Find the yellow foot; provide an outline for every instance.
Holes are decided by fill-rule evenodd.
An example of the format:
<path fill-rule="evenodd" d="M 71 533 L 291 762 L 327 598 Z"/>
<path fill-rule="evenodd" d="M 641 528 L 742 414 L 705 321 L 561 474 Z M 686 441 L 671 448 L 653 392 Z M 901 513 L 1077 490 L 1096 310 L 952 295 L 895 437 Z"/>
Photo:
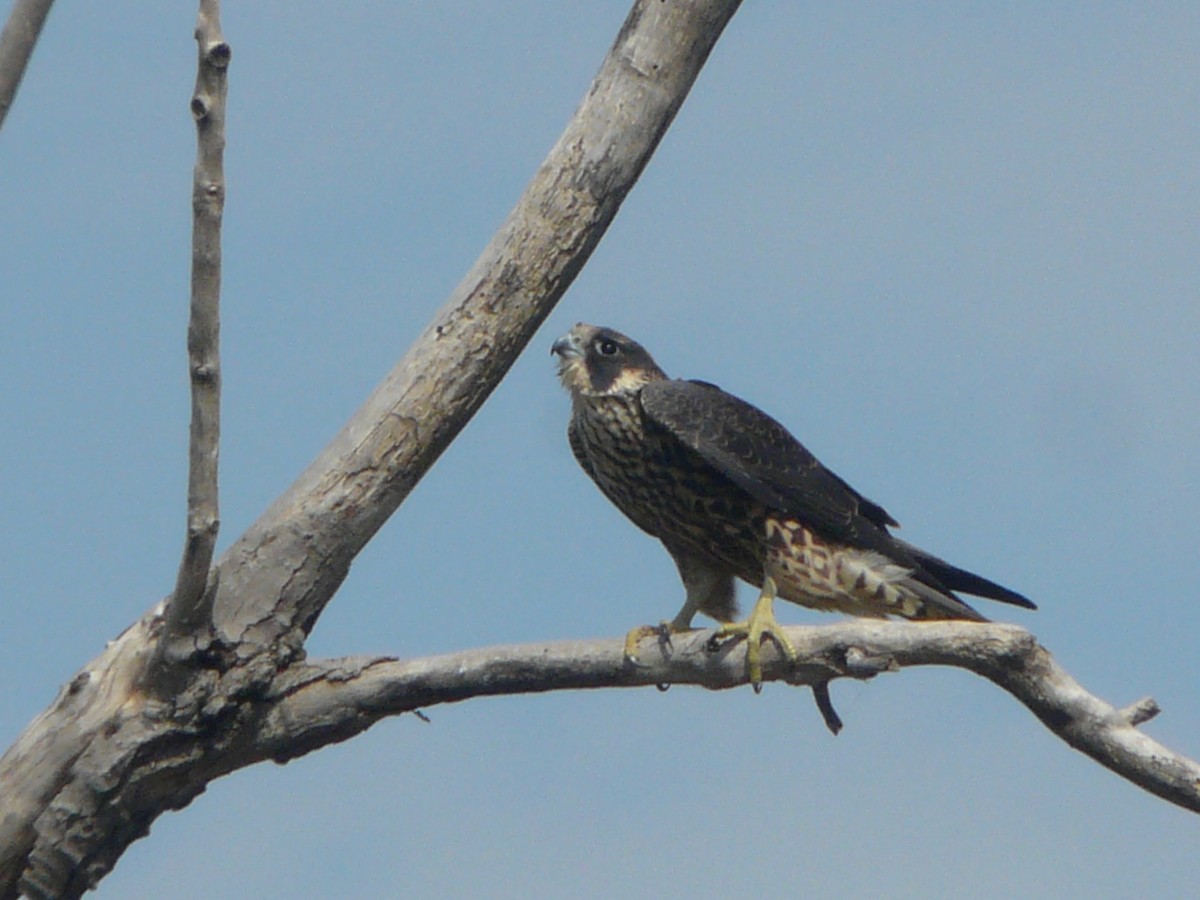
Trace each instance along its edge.
<path fill-rule="evenodd" d="M 749 617 L 744 622 L 723 624 L 714 634 L 714 640 L 730 637 L 745 637 L 747 641 L 747 663 L 749 679 L 756 693 L 761 692 L 762 684 L 761 645 L 764 639 L 770 638 L 790 663 L 795 663 L 797 656 L 795 648 L 783 633 L 773 613 L 773 604 L 776 594 L 775 581 L 769 576 L 764 579 L 762 591 Z"/>
<path fill-rule="evenodd" d="M 659 644 L 669 646 L 671 635 L 693 630 L 689 627 L 683 628 L 678 627 L 667 621 L 663 621 L 657 625 L 645 625 L 636 627 L 629 631 L 624 642 L 624 657 L 627 662 L 635 665 L 638 661 L 638 645 L 643 639 L 653 636 L 657 638 Z"/>

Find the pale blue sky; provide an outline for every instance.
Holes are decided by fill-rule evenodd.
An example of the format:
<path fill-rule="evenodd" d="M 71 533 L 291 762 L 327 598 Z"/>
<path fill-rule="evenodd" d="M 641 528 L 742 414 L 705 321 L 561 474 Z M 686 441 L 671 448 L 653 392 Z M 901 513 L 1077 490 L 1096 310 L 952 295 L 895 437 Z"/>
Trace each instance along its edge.
<path fill-rule="evenodd" d="M 1195 544 L 1200 493 L 1200 213 L 1200 9 L 1194 4 L 758 4 L 735 17 L 677 120 L 592 261 L 501 388 L 363 555 L 313 634 L 310 652 L 415 655 L 500 643 L 609 635 L 674 614 L 682 596 L 670 558 L 609 506 L 573 463 L 563 437 L 568 408 L 548 355 L 549 343 L 578 319 L 612 325 L 641 340 L 671 374 L 712 380 L 770 411 L 843 477 L 902 520 L 906 538 L 1025 592 L 1042 606 L 1031 614 L 988 603 L 986 613 L 1030 627 L 1087 687 L 1119 705 L 1153 693 L 1166 712 L 1145 730 L 1189 756 L 1200 755 Z M 388 722 L 353 741 L 281 767 L 261 766 L 216 782 L 185 811 L 163 816 L 100 887 L 101 898 L 212 897 L 216 866 L 225 897 L 751 897 L 779 891 L 812 896 L 1183 896 L 1195 892 L 1200 823 L 1069 750 L 1004 693 L 965 673 L 928 669 L 832 688 L 847 730 L 832 739 L 804 691 L 614 691 L 470 702 Z M 626 13 L 625 3 L 290 3 L 227 4 L 224 27 L 232 48 L 225 241 L 223 547 L 285 488 L 404 351 L 501 222 L 575 107 Z M 4 630 L 0 658 L 0 743 L 6 747 L 80 665 L 171 587 L 182 538 L 187 404 L 184 351 L 194 133 L 186 108 L 194 76 L 193 9 L 121 2 L 56 7 L 0 140 L 0 347 Z M 456 551 L 462 520 L 493 538 L 465 562 Z M 783 604 L 785 622 L 830 620 Z"/>

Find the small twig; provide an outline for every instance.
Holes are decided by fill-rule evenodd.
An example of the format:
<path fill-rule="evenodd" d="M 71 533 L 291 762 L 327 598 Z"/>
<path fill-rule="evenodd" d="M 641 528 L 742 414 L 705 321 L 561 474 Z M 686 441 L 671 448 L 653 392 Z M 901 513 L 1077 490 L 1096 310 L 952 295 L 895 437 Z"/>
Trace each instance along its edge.
<path fill-rule="evenodd" d="M 51 7 L 54 0 L 16 0 L 9 17 L 0 36 L 0 125 L 1 127 L 11 106 Z"/>
<path fill-rule="evenodd" d="M 829 681 L 812 684 L 812 690 L 816 704 L 822 716 L 827 727 L 833 735 L 837 736 L 844 727 L 844 723 L 833 706 L 829 691 Z"/>
<path fill-rule="evenodd" d="M 210 584 L 210 572 L 219 524 L 218 475 L 220 408 L 219 309 L 221 269 L 221 228 L 225 190 L 223 163 L 227 78 L 230 50 L 221 33 L 219 0 L 201 0 L 195 35 L 198 46 L 197 80 L 190 106 L 196 124 L 198 149 L 193 188 L 193 238 L 192 277 L 188 345 L 192 408 L 190 429 L 187 533 L 174 591 L 166 613 L 165 647 L 178 638 L 189 636 L 208 625 L 215 586 Z"/>
<path fill-rule="evenodd" d="M 1141 725 L 1157 716 L 1161 710 L 1154 698 L 1147 696 L 1119 710 L 1118 715 L 1131 726 L 1135 727 Z"/>
<path fill-rule="evenodd" d="M 847 675 L 860 680 L 868 680 L 884 672 L 897 671 L 899 667 L 894 659 L 885 655 L 873 655 L 858 647 L 849 647 L 845 655 L 845 666 Z"/>

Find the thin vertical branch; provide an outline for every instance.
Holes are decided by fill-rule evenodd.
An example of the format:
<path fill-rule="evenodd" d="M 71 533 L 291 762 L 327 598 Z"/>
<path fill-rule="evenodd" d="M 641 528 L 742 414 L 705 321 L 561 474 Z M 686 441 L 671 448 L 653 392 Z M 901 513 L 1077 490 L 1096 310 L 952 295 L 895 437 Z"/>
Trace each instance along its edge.
<path fill-rule="evenodd" d="M 16 0 L 9 17 L 0 36 L 0 128 L 10 109 L 32 53 L 54 0 Z"/>
<path fill-rule="evenodd" d="M 175 588 L 166 616 L 166 647 L 172 639 L 190 636 L 206 623 L 215 586 L 208 583 L 219 524 L 218 497 L 218 475 L 220 404 L 219 317 L 221 265 L 221 229 L 225 192 L 223 157 L 225 141 L 226 74 L 232 53 L 221 32 L 219 0 L 201 0 L 195 35 L 198 45 L 198 74 L 190 108 L 197 127 L 198 152 L 193 185 L 193 256 L 188 344 L 192 407 L 190 430 L 187 534 Z"/>

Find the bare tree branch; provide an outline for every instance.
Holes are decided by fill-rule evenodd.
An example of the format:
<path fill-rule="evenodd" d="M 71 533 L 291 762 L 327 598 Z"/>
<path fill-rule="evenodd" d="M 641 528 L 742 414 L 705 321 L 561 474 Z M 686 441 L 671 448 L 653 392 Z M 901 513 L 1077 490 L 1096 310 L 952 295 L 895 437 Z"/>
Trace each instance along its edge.
<path fill-rule="evenodd" d="M 225 192 L 223 168 L 227 71 L 232 53 L 221 32 L 219 0 L 202 0 L 195 33 L 198 46 L 197 80 L 190 106 L 196 124 L 198 148 L 193 187 L 193 244 L 191 296 L 188 344 L 192 402 L 189 448 L 189 474 L 185 544 L 172 597 L 167 609 L 163 647 L 168 649 L 172 640 L 187 638 L 209 623 L 210 605 L 216 585 L 209 586 L 209 576 L 219 525 L 218 484 L 220 401 L 219 311 L 221 279 L 221 229 Z"/>
<path fill-rule="evenodd" d="M 0 36 L 0 127 L 2 127 L 7 114 L 11 107 L 25 71 L 54 0 L 15 0 L 11 13 Z"/>
<path fill-rule="evenodd" d="M 164 810 L 183 807 L 213 779 L 256 760 L 248 748 L 280 673 L 300 661 L 307 633 L 344 578 L 351 562 L 488 396 L 587 260 L 670 124 L 724 27 L 739 5 L 738 0 L 698 0 L 669 3 L 637 0 L 582 104 L 507 220 L 421 338 L 299 480 L 223 556 L 209 576 L 213 630 L 202 627 L 207 600 L 175 607 L 169 631 L 195 629 L 163 654 L 153 653 L 168 626 L 160 603 L 82 671 L 0 760 L 0 897 L 76 897 L 108 872 L 119 856 Z M 182 575 L 194 599 L 199 578 Z"/>
<path fill-rule="evenodd" d="M 256 752 L 281 761 L 353 736 L 383 717 L 482 696 L 532 693 L 557 690 L 689 684 L 718 690 L 746 685 L 745 646 L 741 640 L 710 650 L 711 630 L 672 637 L 672 645 L 632 666 L 623 662 L 623 640 L 568 641 L 482 649 L 406 661 L 370 658 L 315 661 L 293 667 L 277 681 L 272 710 L 262 718 Z M 980 674 L 1012 694 L 1064 741 L 1140 787 L 1186 809 L 1200 813 L 1200 764 L 1169 750 L 1135 728 L 1157 707 L 1149 698 L 1121 711 L 1089 693 L 1061 668 L 1031 634 L 1017 626 L 954 621 L 921 623 L 851 620 L 825 626 L 785 628 L 797 650 L 800 662 L 791 670 L 769 644 L 764 678 L 817 688 L 838 677 L 870 678 L 881 672 L 922 665 L 954 666 Z"/>

